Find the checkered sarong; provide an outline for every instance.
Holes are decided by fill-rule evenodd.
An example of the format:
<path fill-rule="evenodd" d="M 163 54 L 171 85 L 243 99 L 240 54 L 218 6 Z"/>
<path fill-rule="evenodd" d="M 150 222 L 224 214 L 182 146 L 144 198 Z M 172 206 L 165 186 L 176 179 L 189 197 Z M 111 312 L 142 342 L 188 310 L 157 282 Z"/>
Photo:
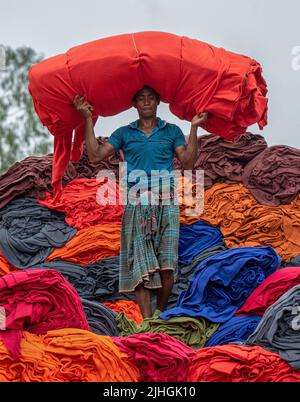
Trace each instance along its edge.
<path fill-rule="evenodd" d="M 132 293 L 138 285 L 143 283 L 144 287 L 150 289 L 156 289 L 162 287 L 159 271 L 169 269 L 177 271 L 178 257 L 179 221 L 179 205 L 174 205 L 174 192 L 169 202 L 170 205 L 164 205 L 161 198 L 158 205 L 143 205 L 140 203 L 136 205 L 129 204 L 125 205 L 122 221 L 120 257 L 119 288 L 120 293 Z"/>

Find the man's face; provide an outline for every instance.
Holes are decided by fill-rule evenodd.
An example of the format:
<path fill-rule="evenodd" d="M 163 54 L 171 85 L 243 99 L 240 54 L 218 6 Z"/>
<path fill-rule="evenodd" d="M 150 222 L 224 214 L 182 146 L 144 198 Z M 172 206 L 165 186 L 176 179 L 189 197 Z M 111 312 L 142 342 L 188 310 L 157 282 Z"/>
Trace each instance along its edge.
<path fill-rule="evenodd" d="M 158 104 L 158 102 L 154 93 L 150 90 L 146 88 L 142 90 L 141 90 L 136 98 L 136 102 L 132 104 L 134 105 L 133 106 L 137 108 L 140 117 L 155 117 Z"/>

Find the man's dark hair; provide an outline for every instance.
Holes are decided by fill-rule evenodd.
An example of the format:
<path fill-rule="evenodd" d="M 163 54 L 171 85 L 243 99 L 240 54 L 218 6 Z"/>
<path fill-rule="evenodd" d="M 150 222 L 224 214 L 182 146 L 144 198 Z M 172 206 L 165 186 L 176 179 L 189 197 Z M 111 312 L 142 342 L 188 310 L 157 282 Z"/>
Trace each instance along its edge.
<path fill-rule="evenodd" d="M 145 89 L 147 89 L 151 91 L 155 96 L 158 103 L 160 102 L 160 95 L 151 87 L 147 85 L 144 85 L 144 87 L 137 91 L 135 95 L 133 96 L 132 101 L 135 102 L 136 102 L 137 98 L 142 90 Z"/>

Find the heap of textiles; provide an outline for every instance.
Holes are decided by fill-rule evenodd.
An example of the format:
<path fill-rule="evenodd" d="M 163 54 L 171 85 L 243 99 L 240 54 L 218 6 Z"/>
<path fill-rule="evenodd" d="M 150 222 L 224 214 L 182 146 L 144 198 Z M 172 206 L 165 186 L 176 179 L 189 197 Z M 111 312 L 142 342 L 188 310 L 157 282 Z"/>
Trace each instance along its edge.
<path fill-rule="evenodd" d="M 0 304 L 4 309 L 6 321 L 0 317 L 0 357 L 0 381 L 256 381 L 300 381 L 299 311 L 300 265 L 300 196 L 298 186 L 298 150 L 285 146 L 268 147 L 263 137 L 247 132 L 231 143 L 212 134 L 198 137 L 201 151 L 195 168 L 205 170 L 204 210 L 200 215 L 186 216 L 183 209 L 193 200 L 187 197 L 181 207 L 178 258 L 175 283 L 165 312 L 156 311 L 151 319 L 143 319 L 134 295 L 119 293 L 119 259 L 122 206 L 99 205 L 95 199 L 98 189 L 106 184 L 96 179 L 99 170 L 112 169 L 118 178 L 118 167 L 121 157 L 117 154 L 98 165 L 90 165 L 85 149 L 78 163 L 70 163 L 63 182 L 64 188 L 59 203 L 54 204 L 51 183 L 52 155 L 28 158 L 14 164 L 0 179 Z M 270 162 L 267 167 L 261 162 L 266 159 Z M 286 160 L 291 161 L 289 170 L 286 165 Z M 155 291 L 152 300 L 155 309 Z"/>

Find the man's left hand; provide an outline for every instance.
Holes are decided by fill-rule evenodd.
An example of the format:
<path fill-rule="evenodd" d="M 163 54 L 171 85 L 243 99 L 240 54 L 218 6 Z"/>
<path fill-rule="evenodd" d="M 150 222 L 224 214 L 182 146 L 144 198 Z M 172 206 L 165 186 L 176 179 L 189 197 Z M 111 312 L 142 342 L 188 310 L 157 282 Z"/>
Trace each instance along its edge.
<path fill-rule="evenodd" d="M 198 115 L 194 116 L 194 117 L 191 122 L 191 125 L 195 127 L 198 127 L 207 120 L 208 116 L 208 114 L 207 112 L 203 112 Z"/>

